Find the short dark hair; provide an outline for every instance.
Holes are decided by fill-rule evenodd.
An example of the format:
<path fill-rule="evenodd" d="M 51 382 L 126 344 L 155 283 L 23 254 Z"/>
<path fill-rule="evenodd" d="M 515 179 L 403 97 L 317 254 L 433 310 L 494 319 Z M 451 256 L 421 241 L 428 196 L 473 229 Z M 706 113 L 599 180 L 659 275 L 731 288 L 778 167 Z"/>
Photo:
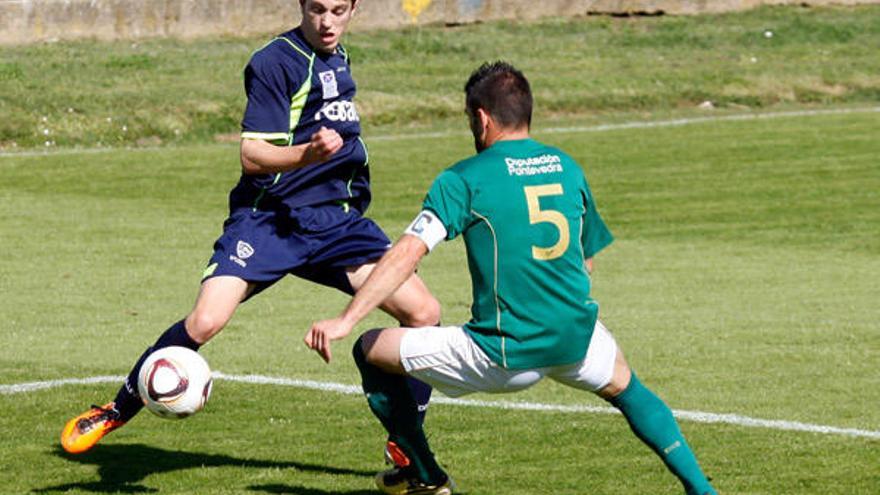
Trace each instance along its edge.
<path fill-rule="evenodd" d="M 489 114 L 501 127 L 510 128 L 529 127 L 531 122 L 533 99 L 528 81 L 522 73 L 510 64 L 502 61 L 485 63 L 472 73 L 465 86 L 466 100 L 466 107 L 471 115 L 475 115 L 477 110 L 481 108 Z"/>

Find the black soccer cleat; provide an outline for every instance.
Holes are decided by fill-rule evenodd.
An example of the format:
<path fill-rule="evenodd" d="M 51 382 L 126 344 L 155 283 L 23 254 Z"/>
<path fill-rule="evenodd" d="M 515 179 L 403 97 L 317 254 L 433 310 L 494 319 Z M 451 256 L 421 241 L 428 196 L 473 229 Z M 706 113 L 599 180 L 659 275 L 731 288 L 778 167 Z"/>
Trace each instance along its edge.
<path fill-rule="evenodd" d="M 396 468 L 378 473 L 375 478 L 375 482 L 380 491 L 389 495 L 452 495 L 454 484 L 447 475 L 441 484 L 428 484 L 419 480 L 411 468 Z"/>

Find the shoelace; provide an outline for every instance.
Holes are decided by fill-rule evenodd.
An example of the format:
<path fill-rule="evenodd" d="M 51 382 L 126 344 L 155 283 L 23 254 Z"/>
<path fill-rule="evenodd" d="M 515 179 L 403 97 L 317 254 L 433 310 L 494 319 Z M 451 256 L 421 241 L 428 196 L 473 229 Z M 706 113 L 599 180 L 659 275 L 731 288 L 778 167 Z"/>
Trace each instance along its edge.
<path fill-rule="evenodd" d="M 100 411 L 100 414 L 95 415 L 83 418 L 77 422 L 77 427 L 81 432 L 85 433 L 93 429 L 97 423 L 107 420 L 111 420 L 119 414 L 113 409 L 92 404 L 91 409 Z"/>

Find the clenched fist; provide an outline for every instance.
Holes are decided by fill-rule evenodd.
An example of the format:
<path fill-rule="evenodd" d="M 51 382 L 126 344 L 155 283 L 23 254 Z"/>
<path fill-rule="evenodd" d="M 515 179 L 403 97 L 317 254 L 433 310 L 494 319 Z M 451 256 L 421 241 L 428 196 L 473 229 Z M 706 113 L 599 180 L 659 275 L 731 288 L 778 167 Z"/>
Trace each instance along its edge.
<path fill-rule="evenodd" d="M 305 153 L 306 162 L 312 164 L 323 162 L 330 158 L 334 154 L 342 147 L 343 141 L 340 135 L 334 130 L 322 126 L 317 132 L 312 135 L 307 149 Z"/>

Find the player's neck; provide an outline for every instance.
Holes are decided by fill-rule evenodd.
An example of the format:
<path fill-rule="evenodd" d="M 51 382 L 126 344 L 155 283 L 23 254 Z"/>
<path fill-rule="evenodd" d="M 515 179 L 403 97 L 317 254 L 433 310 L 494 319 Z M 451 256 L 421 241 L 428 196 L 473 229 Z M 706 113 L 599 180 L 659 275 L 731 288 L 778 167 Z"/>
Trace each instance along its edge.
<path fill-rule="evenodd" d="M 487 130 L 486 148 L 489 147 L 500 141 L 506 141 L 521 140 L 530 138 L 529 132 L 529 128 L 511 129 L 495 128 L 490 126 Z"/>

